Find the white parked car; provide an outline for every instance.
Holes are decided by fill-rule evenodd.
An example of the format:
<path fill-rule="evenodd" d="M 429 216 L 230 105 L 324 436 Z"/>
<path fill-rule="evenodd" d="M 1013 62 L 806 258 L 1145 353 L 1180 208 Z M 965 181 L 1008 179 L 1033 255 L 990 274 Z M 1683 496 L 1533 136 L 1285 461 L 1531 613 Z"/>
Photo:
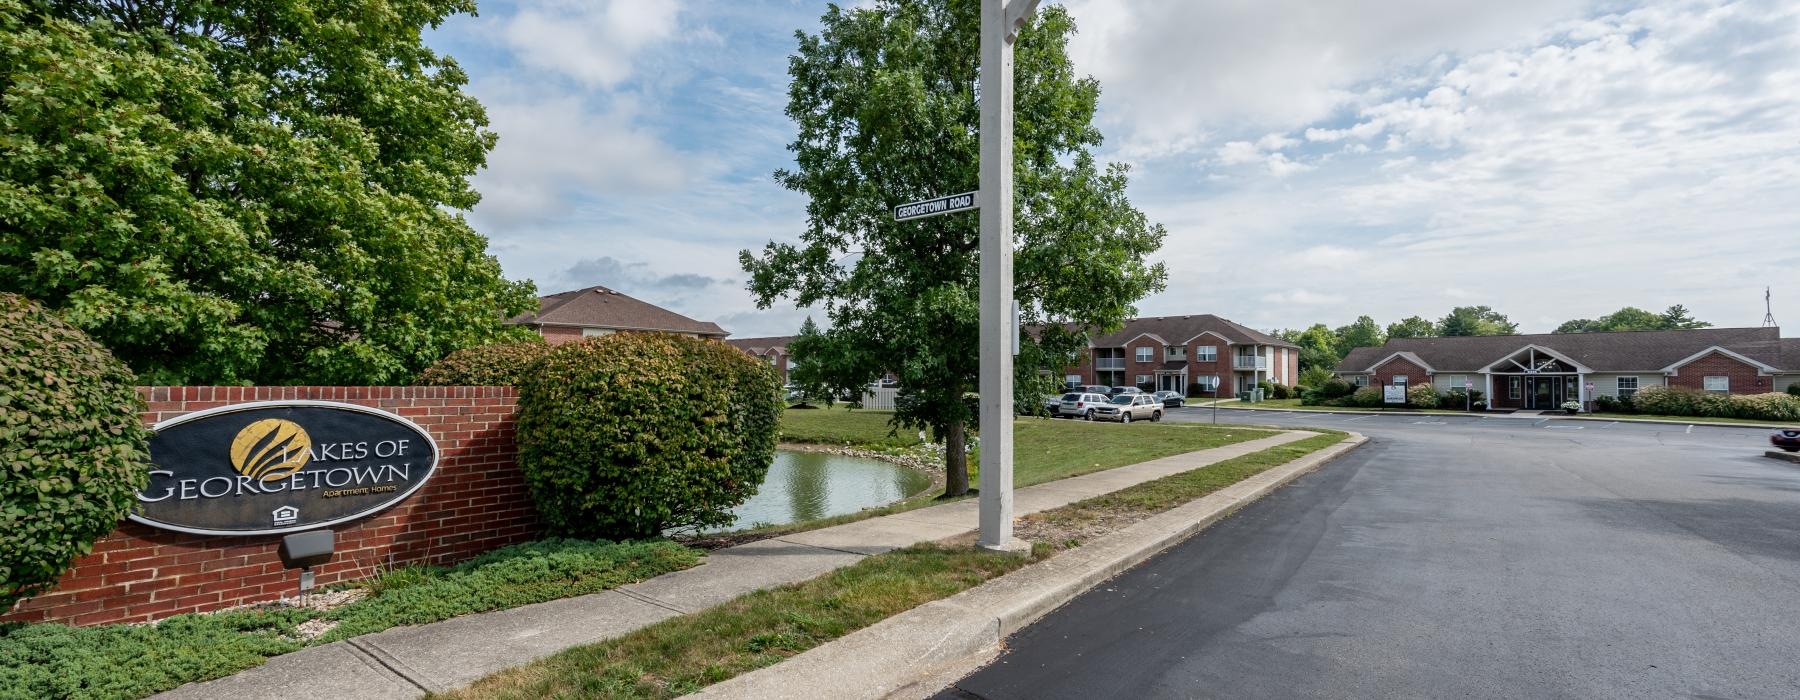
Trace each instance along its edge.
<path fill-rule="evenodd" d="M 1072 418 L 1078 417 L 1087 420 L 1093 420 L 1095 409 L 1108 404 L 1108 399 L 1104 394 L 1081 392 L 1064 394 L 1060 399 L 1056 415 L 1061 417 Z"/>
<path fill-rule="evenodd" d="M 1163 411 L 1163 404 L 1152 395 L 1141 393 L 1116 395 L 1106 404 L 1095 408 L 1092 419 L 1128 423 L 1134 420 L 1143 420 L 1160 421 Z"/>

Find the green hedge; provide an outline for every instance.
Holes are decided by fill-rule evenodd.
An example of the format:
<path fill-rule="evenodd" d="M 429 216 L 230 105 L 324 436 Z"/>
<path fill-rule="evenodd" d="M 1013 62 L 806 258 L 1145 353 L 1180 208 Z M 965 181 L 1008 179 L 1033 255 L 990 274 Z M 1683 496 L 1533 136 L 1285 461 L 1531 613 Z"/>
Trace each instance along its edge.
<path fill-rule="evenodd" d="M 553 347 L 539 338 L 531 341 L 485 345 L 456 351 L 424 370 L 415 380 L 415 384 L 429 386 L 516 386 L 535 363 L 549 353 Z"/>
<path fill-rule="evenodd" d="M 1406 393 L 1407 404 L 1412 407 L 1429 409 L 1438 407 L 1440 400 L 1440 396 L 1433 386 L 1429 384 L 1421 384 L 1409 388 Z"/>
<path fill-rule="evenodd" d="M 769 366 L 720 342 L 665 334 L 623 333 L 558 346 L 543 358 L 521 382 L 517 423 L 518 459 L 546 528 L 553 534 L 590 538 L 635 539 L 656 536 L 671 528 L 702 528 L 730 524 L 729 510 L 754 495 L 772 461 L 781 409 L 775 373 Z"/>
<path fill-rule="evenodd" d="M 1658 415 L 1728 418 L 1787 422 L 1800 421 L 1800 396 L 1783 393 L 1768 393 L 1752 395 L 1729 395 L 1678 387 L 1656 386 L 1642 389 L 1629 399 L 1597 402 L 1598 408 Z"/>
<path fill-rule="evenodd" d="M 76 557 L 89 553 L 95 540 L 113 530 L 129 511 L 148 474 L 147 430 L 139 422 L 143 404 L 134 387 L 134 375 L 102 346 L 35 303 L 17 295 L 0 293 L 0 611 L 51 586 Z"/>

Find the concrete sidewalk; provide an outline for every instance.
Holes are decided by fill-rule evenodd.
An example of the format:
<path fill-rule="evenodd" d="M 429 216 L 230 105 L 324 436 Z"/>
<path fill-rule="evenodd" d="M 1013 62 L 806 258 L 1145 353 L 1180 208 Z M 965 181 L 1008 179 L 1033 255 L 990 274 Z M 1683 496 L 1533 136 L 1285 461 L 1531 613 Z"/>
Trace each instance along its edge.
<path fill-rule="evenodd" d="M 266 664 L 226 678 L 189 685 L 155 696 L 159 698 L 253 699 L 292 700 L 299 698 L 416 698 L 427 692 L 458 688 L 491 673 L 526 663 L 569 647 L 613 638 L 671 617 L 708 608 L 759 589 L 803 581 L 885 551 L 971 533 L 977 528 L 978 501 L 969 499 L 713 551 L 702 565 L 609 591 L 416 626 L 401 627 L 275 657 Z M 1288 431 L 1265 438 L 1178 455 L 1015 490 L 1015 515 L 1024 516 L 1309 437 L 1315 433 Z"/>

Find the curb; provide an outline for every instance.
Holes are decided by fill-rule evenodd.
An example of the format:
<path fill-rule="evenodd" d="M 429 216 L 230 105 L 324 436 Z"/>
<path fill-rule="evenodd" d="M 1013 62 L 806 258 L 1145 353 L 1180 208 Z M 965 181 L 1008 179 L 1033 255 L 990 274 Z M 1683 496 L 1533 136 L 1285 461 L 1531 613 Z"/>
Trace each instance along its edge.
<path fill-rule="evenodd" d="M 1576 415 L 1534 416 L 1556 420 L 1569 420 L 1681 425 L 1774 429 L 1788 427 L 1784 424 L 1740 422 L 1692 421 Z M 1508 419 L 1506 415 L 1481 412 L 1452 412 L 1390 411 L 1328 411 L 1304 408 L 1263 408 L 1231 407 L 1231 410 L 1301 413 L 1328 415 L 1381 415 L 1424 416 L 1452 416 L 1465 415 L 1479 418 Z"/>
<path fill-rule="evenodd" d="M 1774 429 L 1788 427 L 1783 424 L 1735 422 L 1695 421 L 1656 419 L 1614 418 L 1608 417 L 1579 416 L 1562 416 L 1557 419 L 1593 421 L 1624 422 L 1675 425 L 1682 425 L 1747 428 L 1759 428 Z"/>
<path fill-rule="evenodd" d="M 1368 442 L 1367 437 L 1352 432 L 1344 441 L 1269 470 L 1064 553 L 957 594 L 914 608 L 778 663 L 702 689 L 693 698 L 879 698 L 928 696 L 985 663 L 1005 638 L 1099 584 L 1195 534 L 1250 503 Z"/>
<path fill-rule="evenodd" d="M 1481 412 L 1436 412 L 1414 411 L 1380 411 L 1334 410 L 1330 411 L 1305 408 L 1258 408 L 1236 407 L 1220 407 L 1243 411 L 1283 412 L 1304 413 L 1327 415 L 1399 415 L 1422 416 L 1450 416 L 1465 415 L 1479 417 L 1490 417 Z"/>

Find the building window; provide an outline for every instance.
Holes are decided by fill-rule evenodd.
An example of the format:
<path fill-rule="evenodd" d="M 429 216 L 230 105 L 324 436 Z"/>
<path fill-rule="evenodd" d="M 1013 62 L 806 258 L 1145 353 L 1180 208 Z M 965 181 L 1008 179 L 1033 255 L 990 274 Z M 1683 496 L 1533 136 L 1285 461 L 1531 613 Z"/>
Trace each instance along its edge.
<path fill-rule="evenodd" d="M 1174 346 L 1167 346 L 1165 349 L 1165 361 L 1186 361 L 1186 346 L 1178 345 Z"/>
<path fill-rule="evenodd" d="M 1365 374 L 1358 374 L 1353 377 L 1354 385 L 1358 387 L 1365 387 L 1369 385 L 1369 377 Z"/>
<path fill-rule="evenodd" d="M 1140 347 L 1135 349 L 1135 360 L 1138 362 L 1151 362 L 1153 359 L 1153 349 L 1149 347 Z"/>
<path fill-rule="evenodd" d="M 615 331 L 611 329 L 584 327 L 581 331 L 582 337 L 597 337 L 611 335 Z"/>
<path fill-rule="evenodd" d="M 1729 393 L 1729 378 L 1726 376 L 1707 376 L 1703 378 L 1703 386 L 1705 391 L 1719 393 Z"/>
<path fill-rule="evenodd" d="M 1408 375 L 1394 375 L 1391 380 L 1391 385 L 1404 388 L 1408 386 L 1409 380 Z"/>
<path fill-rule="evenodd" d="M 1196 361 L 1201 362 L 1215 362 L 1217 358 L 1217 346 L 1207 345 L 1196 347 Z"/>
<path fill-rule="evenodd" d="M 1462 390 L 1466 391 L 1470 386 L 1470 378 L 1465 375 L 1452 375 L 1449 382 L 1451 390 Z"/>
<path fill-rule="evenodd" d="M 1513 376 L 1509 378 L 1509 399 L 1520 399 L 1522 390 L 1522 377 Z"/>
<path fill-rule="evenodd" d="M 1635 376 L 1619 377 L 1616 380 L 1616 396 L 1619 398 L 1629 398 L 1636 394 L 1639 387 L 1639 378 Z"/>
<path fill-rule="evenodd" d="M 1136 379 L 1135 386 L 1140 386 L 1151 383 L 1152 379 L 1150 375 L 1136 375 Z"/>

